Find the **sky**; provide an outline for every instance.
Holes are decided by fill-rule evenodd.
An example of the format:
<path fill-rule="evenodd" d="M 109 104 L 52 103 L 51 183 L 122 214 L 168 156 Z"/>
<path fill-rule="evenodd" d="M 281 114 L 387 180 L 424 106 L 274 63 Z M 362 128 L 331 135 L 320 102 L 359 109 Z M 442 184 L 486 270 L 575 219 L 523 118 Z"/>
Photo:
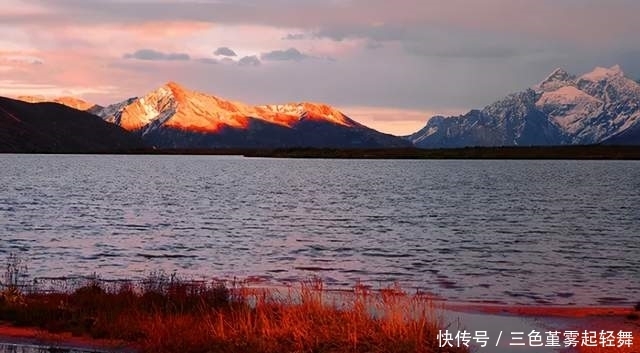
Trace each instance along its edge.
<path fill-rule="evenodd" d="M 337 107 L 351 118 L 381 131 L 400 135 L 415 132 L 433 115 L 454 115 L 489 104 L 505 95 L 534 85 L 559 66 L 578 75 L 598 66 L 621 65 L 627 76 L 640 79 L 640 1 L 629 0 L 246 0 L 4 0 L 0 12 L 0 95 L 72 95 L 97 104 L 109 104 L 134 96 L 141 96 L 168 81 L 175 81 L 188 88 L 251 104 L 283 103 L 299 101 L 323 102 Z"/>

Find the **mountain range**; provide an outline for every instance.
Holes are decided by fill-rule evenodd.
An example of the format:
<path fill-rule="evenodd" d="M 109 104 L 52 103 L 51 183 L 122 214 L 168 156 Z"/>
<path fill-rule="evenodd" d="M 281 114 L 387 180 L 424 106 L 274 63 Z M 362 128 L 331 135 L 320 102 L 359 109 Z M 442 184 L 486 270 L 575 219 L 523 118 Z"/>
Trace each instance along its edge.
<path fill-rule="evenodd" d="M 541 82 L 533 87 L 510 95 L 479 110 L 473 110 L 463 115 L 451 117 L 438 116 L 431 118 L 423 129 L 405 138 L 420 148 L 450 148 L 476 146 L 542 146 L 576 144 L 583 145 L 602 143 L 609 144 L 640 144 L 640 83 L 626 77 L 618 65 L 608 68 L 599 67 L 579 77 L 574 76 L 562 69 L 556 69 Z"/>
<path fill-rule="evenodd" d="M 626 77 L 619 65 L 608 68 L 599 67 L 581 76 L 574 76 L 561 69 L 556 69 L 537 85 L 510 95 L 480 110 L 474 109 L 463 115 L 450 117 L 436 116 L 429 119 L 425 127 L 412 135 L 400 137 L 382 133 L 360 124 L 329 105 L 307 102 L 253 106 L 188 89 L 175 82 L 169 82 L 140 97 L 134 97 L 106 106 L 100 106 L 72 97 L 49 99 L 37 96 L 22 96 L 15 100 L 4 98 L 0 101 L 0 151 L 99 151 L 131 148 L 182 149 L 244 148 L 261 149 L 300 147 L 327 148 L 400 148 L 413 146 L 423 148 L 452 148 L 482 146 L 542 146 L 604 144 L 615 145 L 640 145 L 640 83 Z"/>
<path fill-rule="evenodd" d="M 174 82 L 169 82 L 141 97 L 135 97 L 106 107 L 94 106 L 87 110 L 107 121 L 139 135 L 146 144 L 158 148 L 274 148 L 297 147 L 337 148 L 363 148 L 406 147 L 411 146 L 410 142 L 398 137 L 376 131 L 356 122 L 334 108 L 324 104 L 307 102 L 272 105 L 251 106 L 187 89 Z"/>
<path fill-rule="evenodd" d="M 15 99 L 22 101 L 30 103 L 58 103 L 77 110 L 86 111 L 94 107 L 94 105 L 81 99 L 75 98 L 76 97 L 65 96 L 49 99 L 43 96 L 19 96 Z"/>

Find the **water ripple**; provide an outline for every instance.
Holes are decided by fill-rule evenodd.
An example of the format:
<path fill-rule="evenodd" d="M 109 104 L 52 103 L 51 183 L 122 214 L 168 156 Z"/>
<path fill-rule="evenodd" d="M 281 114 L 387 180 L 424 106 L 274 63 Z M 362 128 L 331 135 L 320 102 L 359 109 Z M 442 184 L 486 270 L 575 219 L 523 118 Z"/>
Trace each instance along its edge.
<path fill-rule="evenodd" d="M 395 283 L 453 299 L 507 303 L 601 304 L 624 305 L 639 297 L 640 259 L 637 255 L 640 245 L 640 166 L 639 162 L 501 161 L 374 161 L 255 159 L 202 156 L 78 156 L 0 155 L 0 255 L 18 251 L 27 258 L 32 276 L 87 275 L 98 273 L 104 278 L 137 277 L 159 269 L 195 277 L 250 277 L 279 283 L 319 276 L 332 285 L 349 286 L 360 280 L 375 286 Z"/>

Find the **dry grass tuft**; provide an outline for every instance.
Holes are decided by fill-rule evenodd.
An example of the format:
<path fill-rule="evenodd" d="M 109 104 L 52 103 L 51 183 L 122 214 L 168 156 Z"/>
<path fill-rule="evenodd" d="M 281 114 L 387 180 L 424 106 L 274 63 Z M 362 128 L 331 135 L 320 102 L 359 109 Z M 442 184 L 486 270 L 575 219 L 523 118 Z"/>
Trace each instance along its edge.
<path fill-rule="evenodd" d="M 258 353 L 293 352 L 335 353 L 344 352 L 464 352 L 464 349 L 446 350 L 438 347 L 437 334 L 440 323 L 435 315 L 435 310 L 427 299 L 407 294 L 397 287 L 388 288 L 375 293 L 361 284 L 355 287 L 353 293 L 334 294 L 326 292 L 321 281 L 311 280 L 285 291 L 243 288 L 230 289 L 220 282 L 205 283 L 181 280 L 174 275 L 156 273 L 139 282 L 128 281 L 112 282 L 90 279 L 76 286 L 64 285 L 65 290 L 46 291 L 31 287 L 22 291 L 19 286 L 5 286 L 0 297 L 0 320 L 19 326 L 34 326 L 53 332 L 70 332 L 76 335 L 125 341 L 142 352 L 188 353 L 225 352 L 254 352 Z"/>

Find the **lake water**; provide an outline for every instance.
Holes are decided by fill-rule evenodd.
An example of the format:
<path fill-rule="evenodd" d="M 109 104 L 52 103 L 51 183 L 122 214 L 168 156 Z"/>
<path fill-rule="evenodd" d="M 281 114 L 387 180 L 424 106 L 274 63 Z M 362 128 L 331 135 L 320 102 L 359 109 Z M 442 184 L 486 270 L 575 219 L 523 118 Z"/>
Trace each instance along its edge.
<path fill-rule="evenodd" d="M 454 300 L 531 304 L 540 303 L 594 305 L 635 303 L 640 297 L 640 163 L 627 161 L 452 161 L 259 159 L 212 156 L 140 156 L 0 155 L 0 260 L 15 252 L 27 261 L 31 277 L 97 274 L 106 279 L 143 277 L 158 269 L 192 278 L 254 278 L 266 285 L 293 283 L 316 275 L 324 280 L 327 287 L 350 287 L 359 280 L 376 288 L 397 283 L 409 291 L 419 290 Z"/>
<path fill-rule="evenodd" d="M 110 353 L 110 351 L 100 350 L 88 350 L 84 349 L 63 347 L 42 345 L 17 343 L 13 344 L 7 343 L 0 343 L 0 353 Z M 113 350 L 114 353 L 119 351 Z"/>

